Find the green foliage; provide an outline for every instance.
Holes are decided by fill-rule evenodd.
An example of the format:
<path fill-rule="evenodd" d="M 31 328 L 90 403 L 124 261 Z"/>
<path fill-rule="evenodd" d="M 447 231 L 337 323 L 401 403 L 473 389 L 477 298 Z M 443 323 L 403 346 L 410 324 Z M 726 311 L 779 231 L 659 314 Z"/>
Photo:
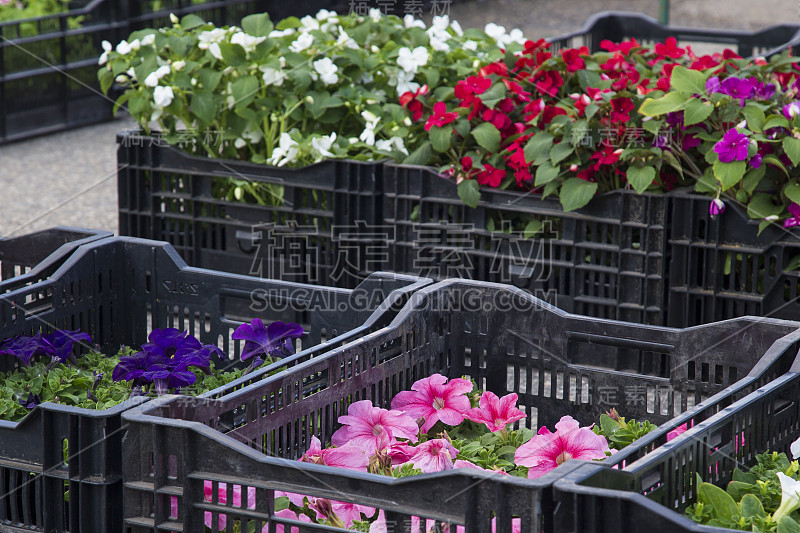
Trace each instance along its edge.
<path fill-rule="evenodd" d="M 658 428 L 648 421 L 639 422 L 633 419 L 629 421 L 617 414 L 616 410 L 612 410 L 610 414 L 600 414 L 599 425 L 596 425 L 592 428 L 595 433 L 604 436 L 608 442 L 610 448 L 620 450 L 637 439 Z"/>

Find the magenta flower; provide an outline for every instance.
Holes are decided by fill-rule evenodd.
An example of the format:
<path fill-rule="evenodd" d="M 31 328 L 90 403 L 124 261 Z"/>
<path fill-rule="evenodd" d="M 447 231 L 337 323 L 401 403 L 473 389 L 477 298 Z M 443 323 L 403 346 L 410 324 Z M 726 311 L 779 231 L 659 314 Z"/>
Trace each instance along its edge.
<path fill-rule="evenodd" d="M 306 462 L 356 470 L 365 471 L 369 463 L 369 458 L 362 449 L 351 445 L 345 445 L 341 447 L 322 449 L 320 440 L 316 436 L 312 436 L 312 441 L 309 450 L 302 456 L 301 461 Z"/>
<path fill-rule="evenodd" d="M 454 461 L 459 451 L 446 439 L 433 439 L 420 444 L 416 448 L 416 453 L 410 460 L 413 465 L 424 473 L 430 473 L 443 471 L 453 469 Z"/>
<path fill-rule="evenodd" d="M 255 318 L 248 324 L 242 324 L 234 332 L 230 338 L 237 340 L 245 340 L 245 345 L 240 357 L 242 362 L 254 356 L 254 366 L 259 366 L 265 357 L 282 357 L 287 354 L 294 354 L 293 340 L 303 336 L 304 332 L 302 327 L 298 324 L 275 321 L 266 326 L 261 319 Z"/>
<path fill-rule="evenodd" d="M 470 402 L 466 394 L 472 391 L 472 385 L 470 381 L 462 378 L 455 378 L 448 382 L 446 377 L 440 374 L 435 374 L 417 381 L 411 387 L 412 391 L 404 391 L 397 394 L 392 400 L 392 408 L 405 412 L 416 419 L 423 418 L 425 423 L 421 426 L 422 433 L 427 433 L 434 424 L 440 420 L 445 424 L 453 426 L 460 424 L 464 420 L 464 416 L 471 407 Z"/>
<path fill-rule="evenodd" d="M 669 432 L 668 431 L 667 438 L 667 442 L 676 438 L 680 435 L 687 431 L 687 425 L 685 422 L 684 424 Z"/>
<path fill-rule="evenodd" d="M 570 459 L 579 459 L 588 460 L 605 458 L 609 448 L 605 437 L 596 434 L 588 427 L 581 428 L 578 422 L 570 416 L 563 416 L 556 425 L 556 432 L 552 433 L 545 427 L 540 428 L 539 433 L 530 440 L 519 447 L 514 455 L 516 464 L 529 467 L 528 478 L 533 479 L 540 477 Z"/>
<path fill-rule="evenodd" d="M 751 99 L 756 95 L 757 86 L 749 79 L 741 79 L 733 77 L 729 77 L 721 82 L 719 92 L 740 100 L 740 106 L 744 107 L 744 101 L 747 99 Z"/>
<path fill-rule="evenodd" d="M 709 78 L 706 82 L 706 91 L 709 95 L 720 92 L 721 88 L 719 77 L 715 76 Z"/>
<path fill-rule="evenodd" d="M 342 522 L 345 528 L 349 529 L 353 526 L 353 522 L 362 520 L 362 513 L 369 517 L 373 516 L 375 513 L 375 508 L 357 504 L 332 500 L 331 502 L 333 514 Z"/>
<path fill-rule="evenodd" d="M 800 101 L 795 101 L 785 105 L 782 109 L 784 115 L 788 120 L 792 120 L 796 116 L 800 115 Z"/>
<path fill-rule="evenodd" d="M 725 210 L 726 207 L 723 201 L 718 198 L 716 198 L 711 201 L 709 208 L 709 214 L 713 217 L 722 214 Z"/>
<path fill-rule="evenodd" d="M 341 416 L 338 420 L 343 426 L 332 435 L 332 443 L 339 447 L 349 444 L 360 448 L 369 456 L 375 453 L 388 436 L 391 441 L 397 438 L 404 438 L 416 443 L 419 429 L 414 419 L 401 411 L 381 409 L 373 406 L 369 400 L 363 400 L 351 404 L 348 410 L 348 415 Z"/>
<path fill-rule="evenodd" d="M 720 161 L 726 163 L 731 162 L 735 160 L 739 161 L 743 161 L 747 159 L 748 153 L 749 141 L 746 135 L 739 133 L 736 128 L 732 128 L 724 134 L 723 138 L 714 145 L 714 150 L 719 156 Z"/>
<path fill-rule="evenodd" d="M 242 507 L 242 490 L 240 485 L 233 485 L 233 507 Z M 255 509 L 255 505 L 256 491 L 255 487 L 247 487 L 247 508 L 251 510 Z M 227 504 L 227 483 L 218 483 L 218 503 L 223 504 Z M 213 482 L 206 480 L 204 483 L 204 501 L 209 502 L 213 502 Z M 211 512 L 204 512 L 204 522 L 206 527 L 213 530 L 213 516 Z M 223 514 L 219 514 L 218 519 L 218 530 L 221 531 L 225 530 L 227 523 L 227 515 Z M 172 506 L 177 507 L 177 501 Z"/>
<path fill-rule="evenodd" d="M 508 476 L 509 474 L 502 470 L 492 470 L 483 468 L 469 461 L 459 459 L 459 460 L 454 461 L 453 469 L 464 468 L 473 469 L 488 472 L 495 474 L 499 474 Z"/>
<path fill-rule="evenodd" d="M 466 418 L 475 422 L 486 424 L 490 431 L 494 432 L 504 430 L 507 425 L 521 419 L 527 416 L 515 406 L 518 399 L 517 394 L 512 393 L 500 398 L 490 391 L 485 391 L 481 396 L 479 403 L 479 407 L 471 409 L 465 414 Z"/>
<path fill-rule="evenodd" d="M 800 226 L 800 206 L 796 203 L 792 202 L 787 209 L 792 216 L 788 219 L 784 220 L 783 225 L 784 228 L 789 228 L 793 227 Z"/>

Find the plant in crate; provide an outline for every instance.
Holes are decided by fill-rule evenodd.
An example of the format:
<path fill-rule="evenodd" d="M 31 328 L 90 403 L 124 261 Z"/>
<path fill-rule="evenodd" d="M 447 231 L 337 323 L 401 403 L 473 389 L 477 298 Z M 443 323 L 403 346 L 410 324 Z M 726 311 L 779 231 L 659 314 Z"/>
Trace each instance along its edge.
<path fill-rule="evenodd" d="M 129 86 L 116 104 L 126 106 L 145 132 L 156 121 L 168 142 L 194 146 L 197 152 L 212 157 L 244 160 L 279 166 L 303 166 L 328 158 L 368 159 L 406 156 L 408 151 L 404 143 L 410 122 L 397 98 L 407 91 L 430 91 L 453 83 L 480 62 L 501 58 L 496 39 L 479 30 L 464 30 L 446 17 L 437 17 L 430 28 L 410 17 L 381 16 L 377 9 L 368 17 L 353 15 L 340 16 L 322 9 L 316 17 L 288 18 L 274 25 L 266 13 L 243 18 L 242 27 L 216 28 L 191 15 L 169 28 L 136 32 L 125 42 L 136 46 L 113 50 L 108 44 L 98 75 L 106 92 L 116 80 Z M 239 185 L 237 198 L 265 198 L 265 194 Z"/>
<path fill-rule="evenodd" d="M 605 40 L 600 46 L 606 51 L 590 54 L 587 48 L 562 50 L 555 56 L 545 41 L 529 42 L 521 55 L 507 54 L 506 58 L 479 70 L 455 84 L 454 91 L 439 98 L 412 94 L 420 148 L 404 162 L 433 165 L 457 179 L 461 199 L 468 205 L 477 206 L 481 186 L 541 193 L 543 197 L 557 194 L 566 212 L 586 205 L 595 195 L 615 189 L 632 187 L 637 191 L 665 192 L 682 183 L 697 183 L 697 189 L 716 196 L 745 181 L 734 194 L 740 202 L 755 200 L 751 213 L 762 218 L 780 213 L 765 205 L 766 199 L 777 202 L 782 193 L 773 191 L 777 182 L 780 192 L 793 182 L 787 166 L 800 160 L 800 142 L 794 137 L 797 93 L 795 61 L 785 55 L 766 60 L 744 60 L 732 52 L 697 57 L 689 47 L 682 49 L 672 38 L 649 49 L 633 40 L 616 44 Z M 756 194 L 773 188 L 772 198 Z M 711 209 L 721 209 L 716 201 Z"/>
<path fill-rule="evenodd" d="M 79 358 L 76 344 L 90 349 L 91 337 L 84 332 L 59 330 L 45 335 L 19 336 L 0 343 L 0 354 L 15 357 L 19 368 L 5 373 L 0 391 L 0 418 L 13 421 L 21 420 L 41 402 L 51 402 L 91 409 L 108 409 L 136 395 L 161 395 L 169 393 L 199 394 L 233 382 L 257 368 L 294 352 L 293 340 L 303 336 L 302 326 L 277 321 L 266 325 L 258 318 L 238 327 L 231 338 L 246 341 L 240 360 L 249 364 L 230 369 L 231 363 L 216 345 L 203 345 L 191 334 L 174 328 L 154 329 L 138 352 L 123 346 L 117 354 L 107 355 L 92 349 Z"/>

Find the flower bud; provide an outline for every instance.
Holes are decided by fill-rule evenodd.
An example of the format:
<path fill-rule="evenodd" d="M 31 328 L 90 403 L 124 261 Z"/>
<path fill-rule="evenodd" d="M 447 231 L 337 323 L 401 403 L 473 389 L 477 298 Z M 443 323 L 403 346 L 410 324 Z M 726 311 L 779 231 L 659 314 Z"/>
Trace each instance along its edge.
<path fill-rule="evenodd" d="M 772 215 L 765 217 L 764 221 L 770 221 L 770 222 L 779 220 L 779 216 L 777 215 Z"/>
<path fill-rule="evenodd" d="M 570 171 L 575 172 L 579 171 L 578 170 L 578 165 L 576 164 L 571 164 L 569 168 L 570 168 Z"/>
<path fill-rule="evenodd" d="M 242 189 L 242 188 L 237 186 L 234 190 L 234 196 L 236 200 L 241 201 L 244 195 Z"/>
<path fill-rule="evenodd" d="M 177 24 L 179 23 L 179 19 L 174 13 L 170 13 L 170 19 L 173 24 Z"/>
<path fill-rule="evenodd" d="M 312 96 L 309 95 L 305 97 L 305 101 L 310 104 L 313 104 L 314 102 L 314 100 Z"/>
<path fill-rule="evenodd" d="M 713 217 L 722 214 L 725 210 L 726 207 L 723 201 L 718 198 L 714 198 L 709 207 L 709 214 Z"/>
<path fill-rule="evenodd" d="M 171 65 L 175 71 L 183 70 L 181 69 L 185 68 L 186 62 L 182 60 L 180 60 L 175 62 Z"/>

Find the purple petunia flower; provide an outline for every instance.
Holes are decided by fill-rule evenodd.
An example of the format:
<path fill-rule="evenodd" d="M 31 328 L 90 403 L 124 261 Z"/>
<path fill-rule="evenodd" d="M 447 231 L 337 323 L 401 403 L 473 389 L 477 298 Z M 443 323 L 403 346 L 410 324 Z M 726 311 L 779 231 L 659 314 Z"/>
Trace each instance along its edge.
<path fill-rule="evenodd" d="M 708 95 L 720 92 L 721 88 L 719 77 L 715 76 L 709 78 L 706 82 L 706 91 Z"/>
<path fill-rule="evenodd" d="M 57 358 L 62 364 L 69 360 L 74 364 L 78 364 L 72 352 L 74 343 L 79 342 L 91 343 L 91 338 L 88 334 L 78 331 L 58 330 L 43 337 L 43 341 L 49 344 L 53 350 L 53 357 Z"/>
<path fill-rule="evenodd" d="M 759 100 L 770 100 L 774 95 L 776 91 L 776 85 L 773 83 L 769 83 L 765 84 L 759 81 L 755 77 L 750 77 L 751 81 L 753 81 L 755 90 L 754 97 Z"/>
<path fill-rule="evenodd" d="M 800 205 L 793 202 L 786 208 L 792 216 L 788 219 L 784 220 L 783 225 L 784 228 L 789 228 L 793 227 L 800 226 Z"/>
<path fill-rule="evenodd" d="M 750 160 L 750 164 L 753 169 L 757 169 L 761 167 L 763 157 L 761 153 L 756 153 Z"/>
<path fill-rule="evenodd" d="M 689 151 L 689 150 L 698 146 L 702 144 L 702 140 L 690 134 L 686 134 L 682 139 L 682 149 L 685 151 Z"/>
<path fill-rule="evenodd" d="M 731 77 L 721 81 L 719 92 L 740 100 L 740 106 L 744 107 L 744 101 L 755 97 L 756 87 L 751 80 Z"/>
<path fill-rule="evenodd" d="M 726 207 L 723 201 L 718 198 L 716 198 L 711 201 L 709 208 L 709 214 L 713 217 L 724 213 Z"/>
<path fill-rule="evenodd" d="M 19 399 L 19 403 L 24 407 L 30 410 L 42 403 L 40 397 L 37 395 L 29 392 L 27 399 Z"/>
<path fill-rule="evenodd" d="M 726 163 L 734 161 L 743 161 L 747 159 L 748 153 L 749 141 L 746 135 L 739 133 L 736 128 L 732 128 L 724 134 L 723 138 L 714 145 L 714 150 L 719 156 L 720 161 Z"/>
<path fill-rule="evenodd" d="M 255 318 L 248 324 L 241 324 L 232 335 L 232 339 L 245 340 L 245 345 L 241 355 L 241 360 L 244 361 L 254 356 L 261 360 L 261 355 L 280 357 L 286 354 L 294 354 L 293 340 L 300 337 L 304 334 L 303 329 L 300 325 L 293 323 L 286 323 L 279 321 L 272 322 L 266 327 L 261 319 Z"/>
<path fill-rule="evenodd" d="M 143 377 L 154 384 L 158 396 L 163 395 L 170 389 L 176 389 L 193 384 L 196 380 L 196 375 L 188 369 L 188 365 L 182 362 L 176 366 L 172 367 L 162 364 L 156 365 L 142 375 Z"/>
<path fill-rule="evenodd" d="M 43 341 L 41 334 L 37 334 L 33 336 L 19 336 L 5 341 L 0 347 L 0 355 L 10 355 L 18 358 L 25 367 L 30 366 L 32 358 L 36 355 L 45 355 L 52 356 L 53 352 L 53 348 L 50 344 Z"/>
<path fill-rule="evenodd" d="M 788 120 L 792 120 L 796 116 L 800 115 L 800 101 L 795 101 L 785 105 L 782 109 L 784 115 Z"/>

